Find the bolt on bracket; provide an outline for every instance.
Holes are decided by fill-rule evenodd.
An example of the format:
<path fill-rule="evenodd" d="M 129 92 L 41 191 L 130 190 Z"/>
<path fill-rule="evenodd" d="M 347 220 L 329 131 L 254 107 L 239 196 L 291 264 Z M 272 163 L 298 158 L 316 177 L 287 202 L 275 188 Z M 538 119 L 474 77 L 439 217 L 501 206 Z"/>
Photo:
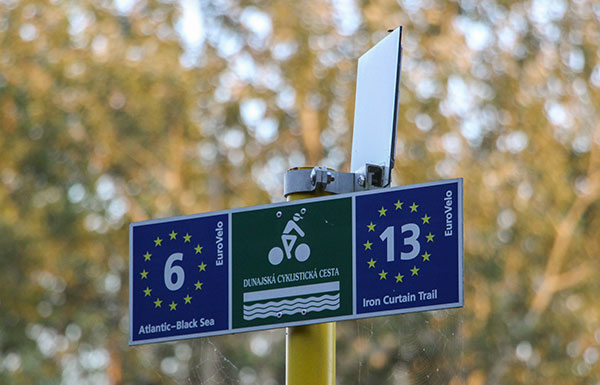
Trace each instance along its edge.
<path fill-rule="evenodd" d="M 375 165 L 367 164 L 356 173 L 340 172 L 328 169 L 324 167 L 302 168 L 293 168 L 287 171 L 284 177 L 284 196 L 286 197 L 293 193 L 304 193 L 318 191 L 322 191 L 336 194 L 368 190 L 381 187 L 383 171 L 383 167 Z"/>

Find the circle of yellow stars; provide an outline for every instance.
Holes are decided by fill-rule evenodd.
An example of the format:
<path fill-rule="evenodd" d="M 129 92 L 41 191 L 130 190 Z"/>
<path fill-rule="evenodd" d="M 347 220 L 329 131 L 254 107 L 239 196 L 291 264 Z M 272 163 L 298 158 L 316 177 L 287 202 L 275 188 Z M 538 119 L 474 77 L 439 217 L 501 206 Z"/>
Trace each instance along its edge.
<path fill-rule="evenodd" d="M 377 260 L 372 257 L 367 261 L 368 269 L 373 269 L 378 270 L 376 266 Z M 431 243 L 435 242 L 435 234 L 432 234 L 430 230 L 425 236 L 426 240 L 425 244 Z M 394 203 L 394 207 L 393 211 L 403 210 L 405 202 L 398 200 Z M 431 217 L 426 212 L 420 219 L 422 225 L 430 224 Z M 407 208 L 410 209 L 410 213 L 419 213 L 419 205 L 415 201 Z M 418 276 L 421 269 L 415 265 L 410 270 L 409 268 L 410 277 Z M 380 280 L 387 280 L 389 272 L 382 268 L 378 275 Z M 392 277 L 395 279 L 395 283 L 403 283 L 405 276 L 398 271 L 398 274 Z M 422 262 L 429 262 L 431 255 L 428 251 L 426 251 L 420 255 Z M 378 217 L 383 217 L 387 216 L 388 209 L 382 205 L 378 212 Z M 368 230 L 367 234 L 371 232 L 376 232 L 376 224 L 371 221 L 366 226 Z M 371 250 L 373 243 L 368 240 L 363 244 L 364 248 L 364 251 Z"/>
<path fill-rule="evenodd" d="M 163 308 L 163 300 L 158 297 L 153 301 L 154 309 Z M 164 239 L 163 239 L 158 236 L 153 240 L 154 248 L 161 247 Z M 186 296 L 182 298 L 183 302 L 183 305 L 191 304 L 193 297 L 187 292 Z M 153 255 L 148 249 L 142 256 L 145 262 L 151 261 Z M 177 240 L 178 233 L 171 229 L 171 232 L 167 234 L 169 241 L 173 240 Z M 195 253 L 195 255 L 202 254 L 203 247 L 198 242 L 193 249 Z M 202 290 L 204 282 L 197 280 L 194 284 L 194 291 Z M 179 303 L 172 300 L 168 305 L 170 311 L 176 311 Z M 192 235 L 188 233 L 182 236 L 184 243 L 192 243 Z M 140 279 L 143 280 L 148 279 L 149 272 L 144 268 L 140 273 Z M 148 286 L 143 290 L 144 296 L 152 298 L 152 289 Z M 202 259 L 201 262 L 198 266 L 199 272 L 206 272 L 206 267 L 208 266 Z"/>

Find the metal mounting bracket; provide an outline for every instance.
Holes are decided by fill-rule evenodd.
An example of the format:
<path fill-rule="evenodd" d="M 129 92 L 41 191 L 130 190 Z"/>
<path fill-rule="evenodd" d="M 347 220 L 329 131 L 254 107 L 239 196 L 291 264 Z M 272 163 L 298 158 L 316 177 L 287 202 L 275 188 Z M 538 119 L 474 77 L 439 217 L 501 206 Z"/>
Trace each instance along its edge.
<path fill-rule="evenodd" d="M 284 177 L 284 196 L 286 197 L 293 193 L 304 193 L 317 191 L 321 191 L 336 194 L 368 190 L 383 187 L 383 177 L 384 167 L 370 164 L 367 164 L 355 173 L 339 172 L 322 167 L 304 168 L 293 168 L 287 171 Z"/>

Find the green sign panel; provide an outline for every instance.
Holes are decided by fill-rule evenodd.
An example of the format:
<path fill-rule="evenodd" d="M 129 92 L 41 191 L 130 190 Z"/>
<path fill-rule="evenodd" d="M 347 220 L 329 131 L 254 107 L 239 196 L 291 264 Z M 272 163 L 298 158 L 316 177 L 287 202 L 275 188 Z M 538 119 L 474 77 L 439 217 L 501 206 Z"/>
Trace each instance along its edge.
<path fill-rule="evenodd" d="M 352 313 L 352 258 L 352 201 L 350 197 L 336 200 L 300 203 L 292 205 L 232 214 L 232 225 L 237 231 L 233 233 L 232 252 L 232 306 L 233 328 L 237 329 L 277 323 L 286 323 L 348 315 Z"/>

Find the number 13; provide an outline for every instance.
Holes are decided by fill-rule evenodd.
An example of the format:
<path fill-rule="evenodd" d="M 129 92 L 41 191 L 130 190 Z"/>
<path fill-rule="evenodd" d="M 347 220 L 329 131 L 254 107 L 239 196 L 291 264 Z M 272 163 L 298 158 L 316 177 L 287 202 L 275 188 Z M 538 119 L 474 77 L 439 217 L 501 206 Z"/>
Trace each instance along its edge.
<path fill-rule="evenodd" d="M 405 232 L 411 232 L 410 236 L 404 239 L 404 245 L 411 246 L 411 251 L 407 253 L 403 252 L 400 253 L 400 260 L 410 260 L 416 258 L 420 251 L 420 244 L 418 240 L 420 233 L 420 229 L 418 225 L 413 223 L 409 223 L 401 226 L 401 231 L 404 235 Z M 387 241 L 387 261 L 392 263 L 395 259 L 394 254 L 394 226 L 389 226 L 380 234 L 380 239 L 383 241 Z"/>

